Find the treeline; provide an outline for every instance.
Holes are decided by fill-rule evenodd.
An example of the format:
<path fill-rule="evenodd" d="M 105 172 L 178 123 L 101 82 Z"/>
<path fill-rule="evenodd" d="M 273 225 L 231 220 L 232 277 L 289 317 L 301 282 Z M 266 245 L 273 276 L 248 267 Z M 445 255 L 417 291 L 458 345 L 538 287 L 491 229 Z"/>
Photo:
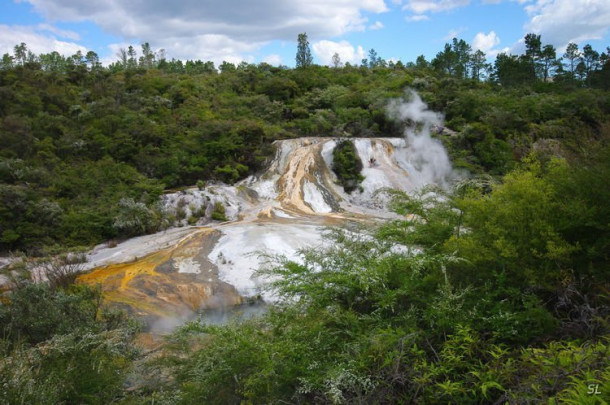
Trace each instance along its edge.
<path fill-rule="evenodd" d="M 470 45 L 463 40 L 453 39 L 452 43 L 445 44 L 443 51 L 439 52 L 430 64 L 434 69 L 452 76 L 464 78 L 485 79 L 498 83 L 504 86 L 512 86 L 552 81 L 597 87 L 608 88 L 610 79 L 610 47 L 600 54 L 588 44 L 584 45 L 581 51 L 576 43 L 569 43 L 565 53 L 561 56 L 557 56 L 557 51 L 553 45 L 547 43 L 543 46 L 540 35 L 530 33 L 523 37 L 526 49 L 524 54 L 518 55 L 503 53 L 498 54 L 493 64 L 487 63 L 485 54 L 481 50 L 473 51 Z M 426 66 L 427 62 L 420 57 L 417 63 L 422 66 Z"/>
<path fill-rule="evenodd" d="M 132 47 L 124 51 L 116 64 L 103 68 L 94 52 L 67 58 L 55 53 L 36 56 L 21 43 L 13 56 L 5 54 L 0 71 L 0 251 L 22 250 L 39 255 L 49 246 L 84 245 L 161 229 L 168 224 L 156 204 L 163 189 L 194 185 L 197 181 L 218 180 L 232 183 L 260 170 L 271 153 L 273 140 L 303 136 L 402 136 L 404 124 L 393 120 L 385 111 L 389 99 L 402 97 L 407 87 L 415 88 L 432 109 L 445 112 L 447 126 L 461 133 L 445 140 L 455 165 L 473 173 L 503 174 L 533 148 L 551 148 L 557 142 L 566 150 L 578 150 L 587 139 L 596 138 L 608 124 L 609 109 L 605 88 L 597 88 L 596 76 L 608 73 L 608 62 L 592 64 L 590 80 L 518 81 L 512 86 L 497 82 L 472 79 L 472 67 L 441 69 L 436 59 L 429 63 L 420 57 L 415 64 L 387 63 L 374 52 L 363 66 L 340 65 L 330 67 L 311 65 L 311 58 L 301 58 L 310 65 L 292 69 L 261 64 L 221 64 L 219 74 L 211 63 L 168 61 L 145 44 L 140 57 Z M 119 219 L 131 216 L 139 203 L 147 206 L 146 229 L 132 230 L 117 226 Z M 464 48 L 456 40 L 443 55 Z"/>
<path fill-rule="evenodd" d="M 559 81 L 608 89 L 610 78 L 610 46 L 601 52 L 594 50 L 590 44 L 586 44 L 580 49 L 576 43 L 569 43 L 563 55 L 558 55 L 555 47 L 550 44 L 543 45 L 541 35 L 530 33 L 524 37 L 525 53 L 521 55 L 499 53 L 493 64 L 488 63 L 486 55 L 482 50 L 475 50 L 463 39 L 453 38 L 430 62 L 421 54 L 415 62 L 387 61 L 378 54 L 375 49 L 369 49 L 367 58 L 363 58 L 359 67 L 371 69 L 380 68 L 400 69 L 411 68 L 430 68 L 439 73 L 466 79 L 486 80 L 508 86 L 530 84 L 539 81 Z M 150 69 L 158 69 L 167 73 L 197 74 L 226 72 L 256 68 L 268 70 L 273 67 L 265 62 L 255 65 L 243 62 L 237 65 L 223 61 L 217 68 L 212 61 L 167 59 L 165 49 L 153 50 L 147 41 L 141 45 L 140 57 L 134 45 L 119 49 L 116 62 L 103 68 L 97 53 L 89 50 L 85 55 L 80 51 L 71 56 L 64 56 L 55 51 L 47 54 L 36 55 L 28 49 L 25 42 L 15 46 L 13 56 L 5 52 L 0 63 L 0 69 L 9 69 L 19 65 L 50 71 L 66 73 L 85 69 L 90 71 L 103 70 L 114 72 L 125 70 Z M 310 67 L 314 65 L 306 33 L 299 34 L 296 61 L 297 68 Z M 342 64 L 339 53 L 334 53 L 331 64 L 332 68 L 353 67 L 348 63 Z M 285 65 L 278 69 L 288 69 Z"/>

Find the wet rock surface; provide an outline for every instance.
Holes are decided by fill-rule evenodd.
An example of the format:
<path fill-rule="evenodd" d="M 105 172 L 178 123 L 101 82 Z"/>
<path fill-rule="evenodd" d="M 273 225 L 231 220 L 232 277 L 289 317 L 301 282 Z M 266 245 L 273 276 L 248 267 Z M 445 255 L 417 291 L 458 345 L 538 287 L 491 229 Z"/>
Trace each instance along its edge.
<path fill-rule="evenodd" d="M 339 184 L 332 170 L 332 151 L 339 138 L 300 138 L 276 142 L 276 155 L 265 172 L 234 185 L 213 184 L 201 189 L 194 188 L 164 195 L 162 203 L 167 210 L 183 209 L 186 219 L 195 212 L 206 212 L 197 223 L 206 225 L 171 229 L 160 233 L 132 239 L 113 247 L 99 247 L 90 254 L 88 266 L 92 271 L 79 277 L 79 281 L 90 284 L 101 284 L 106 302 L 125 308 L 154 325 L 164 319 L 169 324 L 189 319 L 206 310 L 220 311 L 243 304 L 253 297 L 261 297 L 265 301 L 274 301 L 273 294 L 264 290 L 265 281 L 257 277 L 256 270 L 267 264 L 270 256 L 281 254 L 292 260 L 300 260 L 299 249 L 322 246 L 324 227 L 360 223 L 366 224 L 397 217 L 384 209 L 386 201 L 378 197 L 378 191 L 387 188 L 411 191 L 426 184 L 442 182 L 444 173 L 430 168 L 419 156 L 412 162 L 409 143 L 403 138 L 361 138 L 352 140 L 362 161 L 375 164 L 364 164 L 362 190 L 347 195 Z M 210 221 L 208 207 L 217 203 L 224 205 L 228 222 Z"/>

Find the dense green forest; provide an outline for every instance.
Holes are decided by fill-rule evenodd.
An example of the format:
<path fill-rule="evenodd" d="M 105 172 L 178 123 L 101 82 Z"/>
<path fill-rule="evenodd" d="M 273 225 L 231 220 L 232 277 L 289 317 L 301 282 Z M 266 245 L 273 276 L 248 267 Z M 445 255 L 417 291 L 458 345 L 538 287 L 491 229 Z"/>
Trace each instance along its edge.
<path fill-rule="evenodd" d="M 607 129 L 610 64 L 607 52 L 600 55 L 589 46 L 574 50 L 564 69 L 557 59 L 549 61 L 538 36 L 529 35 L 527 54 L 519 56 L 499 55 L 493 67 L 487 63 L 462 40 L 454 40 L 430 62 L 418 57 L 417 63 L 387 63 L 372 50 L 360 66 L 318 67 L 302 56 L 307 65 L 292 69 L 261 64 L 222 64 L 217 72 L 212 62 L 165 60 L 144 43 L 141 58 L 131 46 L 117 63 L 103 68 L 93 52 L 64 57 L 56 53 L 35 56 L 23 43 L 15 47 L 14 57 L 5 53 L 0 68 L 0 250 L 39 254 L 54 246 L 88 245 L 106 240 L 161 229 L 168 224 L 155 205 L 163 189 L 194 185 L 199 180 L 235 181 L 259 170 L 272 151 L 272 140 L 304 136 L 402 136 L 403 125 L 386 114 L 388 99 L 401 97 L 408 86 L 416 89 L 433 110 L 444 112 L 447 126 L 461 133 L 447 145 L 453 155 L 454 165 L 478 173 L 503 174 L 535 146 L 548 148 L 557 142 L 574 151 Z M 115 221 L 134 205 L 119 204 L 122 198 L 148 206 L 143 229 L 116 226 Z"/>
<path fill-rule="evenodd" d="M 412 63 L 388 63 L 371 50 L 361 65 L 316 66 L 300 46 L 295 68 L 223 63 L 217 70 L 211 62 L 166 60 L 144 43 L 140 58 L 131 46 L 117 63 L 102 68 L 94 52 L 66 57 L 58 54 L 34 55 L 22 43 L 0 63 L 0 251 L 37 255 L 161 229 L 169 224 L 156 202 L 163 191 L 211 180 L 234 182 L 261 169 L 273 151 L 272 140 L 305 136 L 402 136 L 404 125 L 387 114 L 388 100 L 403 96 L 406 88 L 415 88 L 432 109 L 443 113 L 455 136 L 441 136 L 455 166 L 472 174 L 448 191 L 410 195 L 392 193 L 392 209 L 405 217 L 372 229 L 330 231 L 327 251 L 306 251 L 303 265 L 283 260 L 263 272 L 276 276 L 273 286 L 286 301 L 259 318 L 222 327 L 191 323 L 175 332 L 154 355 L 137 350 L 138 323 L 104 307 L 99 291 L 80 285 L 19 283 L 0 303 L 0 403 L 81 403 L 164 404 L 221 403 L 540 403 L 603 404 L 610 397 L 609 331 L 610 253 L 610 53 L 571 44 L 562 59 L 538 36 L 528 33 L 524 55 L 500 54 L 492 65 L 462 40 L 453 40 L 430 62 L 421 57 Z M 135 207 L 142 207 L 140 227 L 119 226 Z M 397 252 L 396 243 L 410 248 Z"/>

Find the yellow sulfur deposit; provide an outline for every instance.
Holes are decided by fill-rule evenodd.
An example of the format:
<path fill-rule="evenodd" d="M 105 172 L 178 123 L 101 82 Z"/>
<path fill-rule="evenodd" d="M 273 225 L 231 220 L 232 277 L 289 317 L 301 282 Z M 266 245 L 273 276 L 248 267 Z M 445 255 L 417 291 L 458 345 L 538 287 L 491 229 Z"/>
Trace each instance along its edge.
<path fill-rule="evenodd" d="M 183 240 L 173 247 L 165 249 L 128 263 L 115 264 L 95 269 L 78 277 L 78 282 L 94 285 L 101 285 L 105 302 L 125 308 L 141 316 L 149 315 L 162 317 L 173 316 L 185 316 L 200 309 L 214 307 L 220 305 L 236 305 L 241 303 L 242 299 L 233 287 L 218 280 L 217 268 L 207 260 L 207 255 L 220 235 L 219 230 L 203 229 Z M 196 270 L 189 270 L 189 265 L 196 264 Z"/>

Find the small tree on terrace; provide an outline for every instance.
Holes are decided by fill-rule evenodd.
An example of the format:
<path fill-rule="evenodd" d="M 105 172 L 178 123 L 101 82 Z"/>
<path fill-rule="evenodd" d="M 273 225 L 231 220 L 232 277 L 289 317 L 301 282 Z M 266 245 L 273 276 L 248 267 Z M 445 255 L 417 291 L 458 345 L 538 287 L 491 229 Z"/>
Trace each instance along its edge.
<path fill-rule="evenodd" d="M 50 257 L 34 262 L 30 271 L 34 272 L 34 279 L 38 281 L 47 281 L 53 290 L 59 288 L 66 289 L 76 282 L 76 279 L 80 272 L 82 272 L 87 261 L 86 255 L 82 253 L 69 253 Z"/>

